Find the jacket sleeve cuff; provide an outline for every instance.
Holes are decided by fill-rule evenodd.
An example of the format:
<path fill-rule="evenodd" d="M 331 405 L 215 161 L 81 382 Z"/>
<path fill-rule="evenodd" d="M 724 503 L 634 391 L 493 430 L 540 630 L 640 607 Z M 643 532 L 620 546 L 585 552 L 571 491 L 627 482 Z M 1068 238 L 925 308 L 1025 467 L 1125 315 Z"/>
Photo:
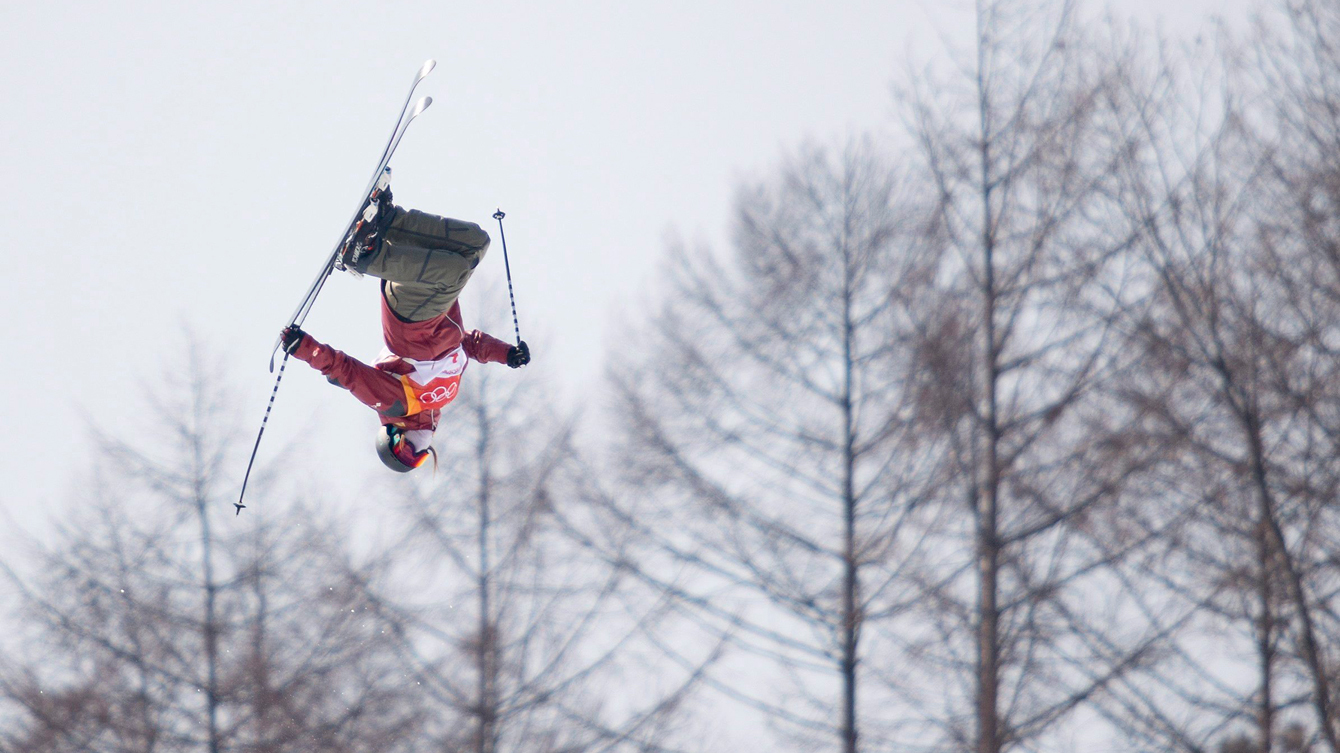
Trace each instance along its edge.
<path fill-rule="evenodd" d="M 308 335 L 304 334 L 297 346 L 292 352 L 293 357 L 299 360 L 310 363 L 312 358 L 315 354 L 316 341 Z"/>

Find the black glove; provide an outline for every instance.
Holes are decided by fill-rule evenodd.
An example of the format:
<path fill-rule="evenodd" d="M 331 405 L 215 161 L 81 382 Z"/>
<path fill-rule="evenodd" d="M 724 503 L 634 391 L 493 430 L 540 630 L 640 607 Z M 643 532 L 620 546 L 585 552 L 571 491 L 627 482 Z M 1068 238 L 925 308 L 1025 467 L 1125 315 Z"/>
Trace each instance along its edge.
<path fill-rule="evenodd" d="M 507 357 L 507 365 L 512 368 L 518 368 L 527 364 L 530 362 L 530 354 L 528 346 L 523 340 L 516 346 L 512 346 L 509 351 Z"/>
<path fill-rule="evenodd" d="M 307 334 L 302 329 L 295 325 L 290 325 L 283 330 L 281 334 L 281 344 L 284 351 L 288 354 L 292 355 Z"/>

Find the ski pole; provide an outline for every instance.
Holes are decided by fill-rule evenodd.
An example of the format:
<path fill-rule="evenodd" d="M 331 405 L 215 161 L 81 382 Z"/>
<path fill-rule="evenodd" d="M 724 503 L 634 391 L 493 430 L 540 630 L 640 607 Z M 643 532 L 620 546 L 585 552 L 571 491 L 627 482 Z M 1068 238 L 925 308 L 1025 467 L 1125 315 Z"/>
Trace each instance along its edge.
<path fill-rule="evenodd" d="M 519 333 L 519 326 L 516 309 L 506 243 L 502 220 L 506 214 L 499 208 L 492 217 L 498 221 L 499 227 L 500 237 L 503 247 L 505 267 L 512 313 L 514 322 L 514 327 L 517 343 L 520 347 L 521 341 Z"/>
<path fill-rule="evenodd" d="M 260 443 L 270 415 L 284 371 L 285 366 L 290 354 L 286 351 L 280 364 L 278 374 L 261 425 L 246 471 L 238 500 L 235 504 L 236 511 L 235 516 L 240 514 L 241 510 L 246 507 L 243 502 L 248 481 Z"/>

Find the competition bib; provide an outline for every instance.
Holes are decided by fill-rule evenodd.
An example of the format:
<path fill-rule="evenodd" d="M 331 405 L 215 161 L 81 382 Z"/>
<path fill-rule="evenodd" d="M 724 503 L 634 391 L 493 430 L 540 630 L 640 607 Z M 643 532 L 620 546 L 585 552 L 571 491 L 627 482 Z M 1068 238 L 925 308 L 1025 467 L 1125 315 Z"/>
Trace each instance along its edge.
<path fill-rule="evenodd" d="M 407 403 L 407 415 L 413 415 L 424 411 L 439 409 L 454 400 L 458 393 L 460 380 L 468 360 L 463 348 L 458 347 L 439 360 L 425 362 L 402 359 L 416 368 L 410 374 L 398 375 L 405 392 Z"/>

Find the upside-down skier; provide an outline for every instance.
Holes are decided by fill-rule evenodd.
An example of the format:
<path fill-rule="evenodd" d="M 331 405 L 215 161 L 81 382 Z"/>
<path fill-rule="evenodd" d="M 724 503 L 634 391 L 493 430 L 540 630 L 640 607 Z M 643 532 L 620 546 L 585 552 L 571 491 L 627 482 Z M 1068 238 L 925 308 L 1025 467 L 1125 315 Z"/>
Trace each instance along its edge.
<path fill-rule="evenodd" d="M 394 206 L 388 188 L 374 202 L 376 215 L 359 226 L 336 255 L 334 267 L 357 276 L 368 275 L 380 279 L 381 314 L 385 349 L 373 367 L 315 340 L 295 325 L 284 329 L 280 340 L 285 351 L 316 368 L 330 380 L 376 411 L 381 422 L 375 446 L 382 462 L 396 472 L 407 472 L 422 465 L 433 451 L 431 446 L 441 409 L 457 397 L 460 380 L 470 360 L 518 368 L 530 362 L 529 346 L 522 340 L 516 346 L 478 330 L 464 330 L 458 297 L 488 249 L 491 238 L 477 224 Z"/>

